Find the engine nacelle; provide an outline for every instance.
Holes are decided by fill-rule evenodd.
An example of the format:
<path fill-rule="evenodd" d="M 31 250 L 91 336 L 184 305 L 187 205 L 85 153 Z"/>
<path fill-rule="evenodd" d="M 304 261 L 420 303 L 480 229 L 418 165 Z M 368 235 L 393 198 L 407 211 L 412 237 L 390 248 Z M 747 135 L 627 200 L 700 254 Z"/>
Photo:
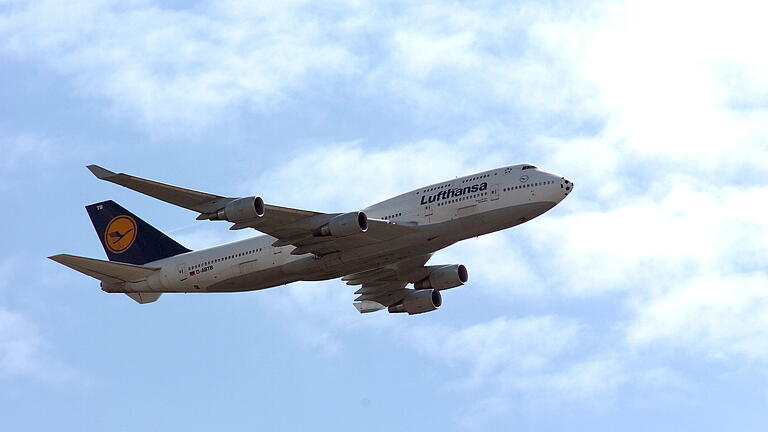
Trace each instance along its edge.
<path fill-rule="evenodd" d="M 368 219 L 366 214 L 360 211 L 343 214 L 335 217 L 317 230 L 316 235 L 322 236 L 344 237 L 368 231 Z"/>
<path fill-rule="evenodd" d="M 388 311 L 391 313 L 407 313 L 410 315 L 423 313 L 433 311 L 439 308 L 442 303 L 442 298 L 440 292 L 436 290 L 420 290 L 412 293 L 407 296 L 400 302 L 394 305 L 388 307 Z"/>
<path fill-rule="evenodd" d="M 428 277 L 418 282 L 414 283 L 414 288 L 418 290 L 427 289 L 433 289 L 438 291 L 460 286 L 468 281 L 468 272 L 465 266 L 461 264 L 454 265 L 449 265 L 433 270 Z"/>
<path fill-rule="evenodd" d="M 218 211 L 212 219 L 215 220 L 226 220 L 232 222 L 246 221 L 262 217 L 266 209 L 262 197 L 252 196 L 250 197 L 240 198 L 230 202 L 222 209 Z"/>

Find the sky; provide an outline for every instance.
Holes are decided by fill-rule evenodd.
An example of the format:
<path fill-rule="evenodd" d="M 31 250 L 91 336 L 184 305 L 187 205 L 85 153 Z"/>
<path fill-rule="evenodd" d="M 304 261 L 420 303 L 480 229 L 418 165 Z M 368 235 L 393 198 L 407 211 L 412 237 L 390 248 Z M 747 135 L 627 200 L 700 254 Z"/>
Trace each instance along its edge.
<path fill-rule="evenodd" d="M 0 264 L 0 418 L 6 430 L 352 430 L 692 430 L 764 431 L 768 425 L 768 163 L 768 107 L 767 6 L 757 1 L 328 1 L 40 1 L 0 0 L 0 196 L 2 200 Z M 90 164 L 228 196 L 261 195 L 268 203 L 329 212 L 355 211 L 388 197 L 435 182 L 511 164 L 530 163 L 575 181 L 575 192 L 546 215 L 516 228 L 462 242 L 436 254 L 429 263 L 464 263 L 470 271 L 469 284 L 446 292 L 439 311 L 420 315 L 358 314 L 352 304 L 354 289 L 337 280 L 295 284 L 257 292 L 203 295 L 168 294 L 148 306 L 99 290 L 98 282 L 46 259 L 57 252 L 105 258 L 83 206 L 110 198 L 190 248 L 199 249 L 258 234 L 228 231 L 226 224 L 195 221 L 195 214 L 96 179 L 84 167 Z"/>

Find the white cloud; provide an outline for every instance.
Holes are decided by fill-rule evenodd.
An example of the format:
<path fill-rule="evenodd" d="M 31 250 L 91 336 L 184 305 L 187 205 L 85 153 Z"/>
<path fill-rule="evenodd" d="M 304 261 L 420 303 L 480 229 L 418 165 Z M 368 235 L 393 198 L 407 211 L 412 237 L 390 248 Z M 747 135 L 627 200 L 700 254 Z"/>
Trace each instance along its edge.
<path fill-rule="evenodd" d="M 57 367 L 43 358 L 44 342 L 35 326 L 21 315 L 0 307 L 0 377 L 4 378 L 18 376 L 30 376 L 46 380 L 62 378 L 61 371 L 56 371 Z"/>
<path fill-rule="evenodd" d="M 495 419 L 508 417 L 510 413 L 518 402 L 510 398 L 498 397 L 491 397 L 472 402 L 455 416 L 455 423 L 464 428 L 462 429 L 484 431 L 489 430 L 488 425 Z"/>
<path fill-rule="evenodd" d="M 738 359 L 766 361 L 764 340 L 768 330 L 768 304 L 762 300 L 766 291 L 765 270 L 768 266 L 768 224 L 761 218 L 760 203 L 768 199 L 768 187 L 716 187 L 690 178 L 672 177 L 660 182 L 644 197 L 628 197 L 607 210 L 578 211 L 570 214 L 541 218 L 537 229 L 524 231 L 538 252 L 538 261 L 546 257 L 551 264 L 547 282 L 561 294 L 580 296 L 602 296 L 620 291 L 628 313 L 625 324 L 627 343 L 642 349 L 680 349 L 729 361 Z"/>
<path fill-rule="evenodd" d="M 460 289 L 465 289 L 513 302 L 522 296 L 540 296 L 546 294 L 546 287 L 541 270 L 533 265 L 526 236 L 521 233 L 528 228 L 519 227 L 511 233 L 496 233 L 468 240 L 436 253 L 430 263 L 461 263 L 467 266 L 470 278 L 468 284 Z"/>
<path fill-rule="evenodd" d="M 295 344 L 305 351 L 325 357 L 337 357 L 343 354 L 345 349 L 343 341 L 345 334 L 357 318 L 357 313 L 351 305 L 351 290 L 338 280 L 328 282 L 303 282 L 281 287 L 254 300 L 267 311 L 280 319 L 286 321 L 285 327 Z M 300 319 L 286 318 L 300 316 Z"/>
<path fill-rule="evenodd" d="M 269 190 L 274 196 L 263 195 L 267 202 L 328 211 L 341 211 L 364 207 L 430 183 L 444 180 L 446 176 L 458 176 L 504 164 L 503 155 L 491 145 L 495 131 L 480 127 L 451 142 L 440 140 L 424 140 L 393 145 L 382 149 L 371 149 L 359 142 L 355 142 L 314 146 L 259 177 L 253 185 L 243 189 L 243 193 L 257 193 Z"/>
<path fill-rule="evenodd" d="M 519 318 L 502 317 L 461 328 L 433 325 L 414 326 L 412 330 L 404 332 L 413 348 L 425 355 L 463 371 L 458 377 L 447 376 L 444 383 L 449 387 L 460 385 L 464 391 L 470 390 L 479 391 L 488 399 L 470 407 L 462 416 L 467 417 L 489 410 L 492 415 L 510 414 L 520 403 L 541 407 L 541 401 L 547 401 L 546 406 L 579 403 L 598 409 L 608 408 L 618 400 L 627 400 L 632 392 L 658 391 L 663 389 L 668 398 L 672 399 L 691 391 L 696 387 L 678 372 L 634 352 L 611 334 L 593 333 L 578 321 L 552 316 L 528 316 Z"/>
<path fill-rule="evenodd" d="M 298 282 L 264 291 L 250 298 L 267 313 L 274 315 L 291 337 L 294 343 L 303 350 L 324 357 L 338 357 L 345 353 L 345 337 L 361 331 L 371 338 L 376 330 L 398 328 L 398 323 L 387 313 L 360 315 L 352 304 L 355 288 L 339 280 L 318 282 Z M 399 330 L 386 333 L 400 335 Z"/>
<path fill-rule="evenodd" d="M 632 378 L 632 373 L 625 369 L 626 365 L 619 361 L 612 359 L 598 357 L 573 363 L 562 369 L 547 375 L 517 381 L 518 386 L 528 391 L 533 392 L 544 390 L 559 398 L 570 400 L 578 400 L 594 404 L 609 405 L 614 401 L 616 392 L 626 386 Z"/>
<path fill-rule="evenodd" d="M 496 118 L 500 110 L 505 117 L 510 109 L 524 107 L 526 111 L 517 110 L 514 115 L 534 119 L 542 112 L 561 111 L 572 106 L 577 97 L 562 82 L 563 70 L 552 70 L 561 66 L 550 61 L 551 53 L 542 51 L 528 43 L 539 23 L 550 23 L 573 12 L 568 5 L 557 11 L 550 5 L 532 2 L 511 4 L 503 2 L 487 2 L 482 5 L 438 2 L 422 2 L 408 5 L 396 15 L 371 25 L 376 33 L 382 35 L 384 54 L 381 60 L 373 65 L 367 77 L 370 89 L 384 88 L 414 105 L 411 109 L 421 117 L 436 117 L 451 113 L 487 117 L 490 110 Z"/>
<path fill-rule="evenodd" d="M 263 194 L 268 202 L 329 211 L 353 210 L 424 184 L 513 162 L 510 154 L 540 154 L 543 167 L 575 179 L 577 191 L 556 210 L 510 233 L 490 236 L 452 247 L 439 258 L 469 264 L 473 284 L 495 287 L 510 279 L 539 293 L 566 297 L 613 296 L 626 310 L 624 342 L 633 347 L 681 346 L 719 358 L 734 357 L 762 361 L 765 307 L 759 299 L 766 265 L 768 225 L 761 217 L 768 192 L 761 179 L 768 167 L 766 105 L 768 61 L 761 55 L 768 31 L 761 21 L 765 7 L 760 2 L 595 2 L 569 6 L 434 3 L 404 6 L 396 15 L 376 5 L 336 4 L 324 15 L 302 1 L 272 7 L 235 2 L 207 4 L 185 11 L 162 9 L 143 3 L 82 2 L 63 6 L 51 1 L 15 7 L 0 20 L 5 52 L 38 60 L 76 78 L 82 88 L 111 101 L 116 108 L 149 123 L 200 123 L 235 106 L 267 109 L 292 96 L 318 75 L 347 78 L 376 100 L 398 98 L 398 106 L 410 113 L 480 113 L 489 127 L 467 125 L 467 135 L 454 141 L 440 136 L 371 149 L 362 141 L 305 148 L 241 192 Z M 351 292 L 334 284 L 290 287 L 285 306 L 316 314 L 314 334 L 335 353 L 342 349 L 331 337 L 338 327 L 323 327 L 323 317 L 338 313 L 334 307 L 315 313 L 318 303 L 350 310 Z M 547 371 L 551 386 L 593 387 L 601 394 L 600 382 L 622 384 L 627 358 L 597 356 L 576 363 L 562 376 Z M 522 107 L 515 115 L 554 123 L 593 119 L 601 131 L 583 132 L 523 122 L 534 141 L 512 149 L 506 114 Z M 445 345 L 430 353 L 469 362 L 456 347 Z M 475 376 L 503 367 L 491 359 L 473 367 Z M 484 289 L 477 294 L 499 297 L 500 290 Z M 520 324 L 503 317 L 498 328 Z M 743 313 L 756 318 L 745 324 Z"/>
<path fill-rule="evenodd" d="M 55 157 L 51 141 L 45 138 L 31 134 L 19 134 L 10 136 L 0 136 L 0 150 L 3 154 L 2 163 L 0 163 L 0 174 L 18 170 L 22 168 L 28 169 L 32 167 L 44 165 L 53 161 Z"/>
<path fill-rule="evenodd" d="M 758 55 L 768 32 L 758 19 L 766 9 L 761 2 L 686 2 L 630 1 L 610 4 L 594 3 L 590 15 L 544 22 L 532 32 L 533 39 L 564 73 L 565 92 L 590 95 L 581 102 L 581 109 L 600 118 L 605 126 L 597 136 L 585 138 L 539 138 L 548 162 L 576 180 L 576 192 L 569 200 L 566 215 L 549 215 L 534 222 L 538 229 L 524 232 L 538 251 L 537 262 L 546 258 L 553 264 L 547 284 L 568 295 L 619 295 L 627 309 L 625 342 L 636 350 L 684 352 L 722 360 L 727 368 L 745 361 L 765 362 L 766 306 L 764 301 L 768 224 L 762 217 L 768 192 L 764 178 L 768 164 L 766 105 L 760 98 L 768 84 L 765 57 Z"/>
<path fill-rule="evenodd" d="M 578 323 L 550 316 L 535 316 L 513 319 L 502 317 L 458 330 L 431 326 L 416 327 L 410 334 L 411 343 L 416 350 L 448 362 L 466 363 L 471 371 L 468 384 L 479 385 L 492 380 L 497 381 L 500 375 L 512 379 L 517 376 L 540 371 L 549 368 L 556 359 L 571 350 L 579 341 L 581 329 Z"/>
<path fill-rule="evenodd" d="M 225 222 L 219 223 L 209 223 L 206 227 L 206 222 L 198 222 L 192 225 L 169 232 L 169 235 L 184 246 L 192 250 L 198 250 L 217 246 L 226 243 L 240 240 L 258 235 L 258 233 L 252 230 L 227 231 L 231 224 Z"/>
<path fill-rule="evenodd" d="M 733 108 L 729 101 L 753 94 L 753 88 L 765 88 L 767 62 L 755 53 L 762 52 L 762 42 L 768 35 L 768 31 L 755 17 L 765 10 L 765 4 L 750 1 L 701 3 L 690 1 L 677 2 L 673 5 L 659 1 L 627 1 L 613 4 L 593 3 L 590 18 L 575 20 L 555 20 L 537 28 L 536 41 L 563 67 L 568 69 L 566 84 L 578 94 L 593 93 L 581 106 L 606 120 L 606 136 L 617 138 L 634 156 L 685 164 L 695 162 L 708 169 L 722 169 L 725 164 L 745 162 L 744 154 L 765 170 L 766 148 L 757 137 L 765 135 L 764 112 L 750 114 Z M 744 82 L 729 78 L 728 74 L 752 77 Z"/>
<path fill-rule="evenodd" d="M 766 7 L 758 2 L 677 2 L 673 7 L 662 1 L 586 2 L 561 4 L 486 2 L 481 5 L 438 2 L 405 3 L 396 11 L 382 4 L 341 1 L 319 7 L 311 2 L 295 1 L 269 5 L 238 1 L 203 2 L 190 9 L 161 8 L 146 2 L 84 1 L 66 4 L 47 2 L 12 2 L 0 22 L 5 52 L 47 65 L 77 79 L 82 90 L 108 99 L 117 110 L 152 126 L 169 129 L 200 128 L 233 108 L 249 107 L 269 111 L 323 77 L 325 85 L 338 79 L 376 100 L 397 98 L 399 107 L 423 116 L 440 116 L 452 111 L 488 116 L 490 110 L 506 120 L 510 109 L 524 107 L 514 115 L 546 122 L 590 118 L 606 121 L 606 135 L 640 156 L 663 154 L 679 162 L 689 157 L 714 167 L 729 159 L 733 148 L 765 154 L 759 138 L 766 133 L 764 115 L 731 107 L 754 107 L 768 88 L 768 63 L 759 56 L 767 30 L 756 17 Z"/>
<path fill-rule="evenodd" d="M 21 313 L 15 312 L 0 304 L 0 378 L 31 377 L 47 382 L 60 382 L 68 379 L 73 375 L 73 371 L 56 360 L 50 357 L 48 343 L 40 334 L 38 327 Z M 9 283 L 15 262 L 11 259 L 0 260 L 0 294 Z"/>
<path fill-rule="evenodd" d="M 643 346 L 641 334 L 649 341 L 664 340 L 665 310 L 678 315 L 679 326 L 696 329 L 695 321 L 726 318 L 728 310 L 708 318 L 706 309 L 684 314 L 668 308 L 652 315 L 643 310 L 701 277 L 724 278 L 723 290 L 738 299 L 744 296 L 729 275 L 765 267 L 767 228 L 753 204 L 765 201 L 768 189 L 757 186 L 719 186 L 711 181 L 673 172 L 660 175 L 645 186 L 632 185 L 631 179 L 619 180 L 620 186 L 602 194 L 610 199 L 593 201 L 576 193 L 563 204 L 563 210 L 546 215 L 512 232 L 488 236 L 451 247 L 434 258 L 434 262 L 463 262 L 471 267 L 472 283 L 464 289 L 513 303 L 522 295 L 554 295 L 570 297 L 617 295 L 630 315 L 616 325 L 631 328 L 630 347 L 624 347 L 621 335 L 614 337 L 619 351 L 609 360 L 594 358 L 571 366 L 574 371 L 537 376 L 553 389 L 570 383 L 588 387 L 589 382 L 577 380 L 574 376 L 605 373 L 607 377 L 592 380 L 593 388 L 584 392 L 597 395 L 636 381 L 621 362 L 630 360 L 631 346 Z M 445 177 L 443 171 L 462 174 L 500 164 L 498 154 L 488 153 L 496 133 L 471 133 L 454 143 L 435 141 L 409 143 L 378 150 L 367 150 L 359 143 L 320 147 L 286 162 L 276 171 L 264 175 L 249 191 L 268 190 L 277 193 L 281 204 L 333 211 L 349 210 Z M 309 334 L 338 334 L 340 326 L 323 324 L 337 314 L 346 315 L 345 309 L 327 308 L 331 303 L 347 308 L 353 294 L 342 286 L 330 285 L 318 288 L 300 287 L 291 290 L 286 311 L 299 305 L 306 315 L 318 314 L 316 327 Z M 431 165 L 444 167 L 438 172 L 419 168 Z M 734 343 L 738 338 L 724 336 L 718 342 Z M 456 155 L 455 148 L 480 150 Z M 696 337 L 680 339 L 681 345 L 694 341 Z M 745 349 L 733 348 L 729 353 L 747 353 Z M 325 305 L 323 312 L 312 311 L 318 304 Z M 728 319 L 736 319 L 741 311 L 736 309 Z M 621 193 L 624 186 L 639 193 Z M 761 321 L 751 330 L 763 330 Z M 577 185 L 577 192 L 592 187 Z M 615 176 L 620 171 L 608 168 Z"/>
<path fill-rule="evenodd" d="M 65 4 L 54 1 L 15 4 L 0 20 L 0 33 L 5 41 L 0 48 L 19 57 L 33 59 L 75 78 L 82 92 L 105 98 L 118 110 L 152 128 L 178 129 L 187 128 L 197 129 L 222 115 L 226 109 L 241 105 L 260 110 L 271 110 L 286 97 L 285 91 L 301 86 L 303 80 L 315 74 L 343 74 L 355 67 L 353 60 L 343 48 L 329 41 L 330 35 L 320 27 L 318 18 L 308 11 L 309 3 L 298 1 L 271 5 L 232 1 L 203 4 L 192 10 L 164 9 L 143 1 L 126 2 L 86 1 Z"/>
<path fill-rule="evenodd" d="M 728 6 L 725 16 L 708 6 L 693 18 L 688 11 L 700 9 L 690 2 L 672 7 L 660 2 L 594 3 L 573 15 L 521 9 L 505 26 L 491 18 L 486 32 L 473 18 L 494 15 L 494 11 L 473 12 L 456 5 L 408 9 L 392 26 L 386 56 L 369 77 L 374 86 L 381 84 L 431 109 L 472 94 L 466 105 L 477 108 L 479 97 L 510 98 L 509 105 L 524 104 L 534 112 L 559 112 L 570 118 L 595 117 L 604 125 L 594 136 L 538 137 L 528 148 L 538 148 L 543 167 L 574 178 L 577 191 L 553 212 L 510 233 L 490 236 L 450 248 L 439 258 L 469 263 L 474 284 L 497 286 L 504 280 L 515 280 L 558 297 L 612 297 L 626 315 L 612 324 L 625 330 L 609 337 L 618 348 L 610 355 L 593 354 L 561 371 L 546 371 L 535 379 L 551 388 L 574 387 L 596 396 L 647 378 L 633 372 L 633 350 L 683 349 L 716 357 L 765 361 L 760 340 L 768 328 L 761 318 L 768 310 L 758 298 L 768 255 L 768 224 L 761 217 L 768 192 L 761 180 L 767 166 L 765 109 L 751 95 L 751 88 L 766 88 L 760 52 L 765 29 L 753 19 L 755 4 L 740 2 Z M 285 203 L 338 211 L 363 205 L 442 178 L 507 163 L 495 154 L 476 156 L 491 149 L 508 150 L 499 134 L 490 134 L 469 158 L 450 152 L 459 145 L 441 140 L 422 141 L 370 152 L 361 143 L 322 147 L 288 162 L 274 178 L 262 177 L 259 185 L 283 186 Z M 496 50 L 488 42 L 487 34 L 514 34 L 520 16 L 539 18 L 535 26 L 521 25 L 530 43 L 524 52 Z M 730 35 L 723 41 L 710 29 L 719 28 Z M 456 20 L 440 21 L 451 9 Z M 500 291 L 482 290 L 477 295 L 498 295 Z M 514 302 L 523 291 L 503 297 Z M 756 318 L 742 325 L 744 313 Z M 679 22 L 692 22 L 681 33 Z M 305 189 L 318 192 L 307 200 Z M 663 364 L 657 369 L 673 375 Z M 693 299 L 700 288 L 703 297 Z"/>
<path fill-rule="evenodd" d="M 637 317 L 626 328 L 626 337 L 629 344 L 648 349 L 661 346 L 673 349 L 683 348 L 695 354 L 705 354 L 712 358 L 727 361 L 743 358 L 752 361 L 768 362 L 768 277 L 762 273 L 719 275 L 703 275 L 658 295 L 639 301 L 636 307 Z"/>

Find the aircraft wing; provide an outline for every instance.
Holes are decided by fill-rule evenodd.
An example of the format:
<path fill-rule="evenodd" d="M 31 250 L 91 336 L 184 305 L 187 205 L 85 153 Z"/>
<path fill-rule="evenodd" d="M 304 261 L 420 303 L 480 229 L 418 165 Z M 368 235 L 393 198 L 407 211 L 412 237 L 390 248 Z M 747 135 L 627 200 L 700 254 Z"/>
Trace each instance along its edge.
<path fill-rule="evenodd" d="M 384 241 L 392 240 L 414 233 L 413 227 L 376 219 L 369 219 L 367 231 L 345 236 L 328 236 L 318 235 L 318 230 L 342 213 L 324 213 L 265 204 L 262 200 L 264 215 L 235 221 L 231 229 L 251 228 L 272 236 L 278 239 L 273 246 L 295 245 L 296 249 L 291 253 L 297 255 L 308 253 L 323 255 L 374 245 Z M 246 198 L 227 197 L 166 184 L 122 173 L 116 173 L 96 165 L 89 165 L 88 169 L 99 179 L 111 182 L 158 199 L 200 213 L 198 219 L 218 220 L 224 209 Z"/>
<path fill-rule="evenodd" d="M 354 301 L 353 305 L 362 313 L 373 312 L 397 303 L 415 290 L 406 288 L 407 284 L 421 280 L 429 276 L 430 271 L 441 266 L 424 266 L 432 254 L 428 254 L 407 259 L 394 264 L 349 275 L 342 278 L 349 285 L 363 285 L 354 293 L 359 295 Z"/>

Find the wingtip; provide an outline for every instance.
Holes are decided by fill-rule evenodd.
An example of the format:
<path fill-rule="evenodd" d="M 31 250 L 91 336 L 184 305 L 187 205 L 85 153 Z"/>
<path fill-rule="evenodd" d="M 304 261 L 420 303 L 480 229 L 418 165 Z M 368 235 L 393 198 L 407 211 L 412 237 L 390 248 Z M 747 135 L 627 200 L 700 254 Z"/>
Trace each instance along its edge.
<path fill-rule="evenodd" d="M 93 164 L 87 166 L 87 167 L 97 178 L 102 179 L 108 178 L 117 174 L 100 166 Z"/>
<path fill-rule="evenodd" d="M 48 256 L 47 258 L 56 262 L 60 263 L 62 258 L 66 256 L 65 254 L 55 254 L 57 255 Z"/>

